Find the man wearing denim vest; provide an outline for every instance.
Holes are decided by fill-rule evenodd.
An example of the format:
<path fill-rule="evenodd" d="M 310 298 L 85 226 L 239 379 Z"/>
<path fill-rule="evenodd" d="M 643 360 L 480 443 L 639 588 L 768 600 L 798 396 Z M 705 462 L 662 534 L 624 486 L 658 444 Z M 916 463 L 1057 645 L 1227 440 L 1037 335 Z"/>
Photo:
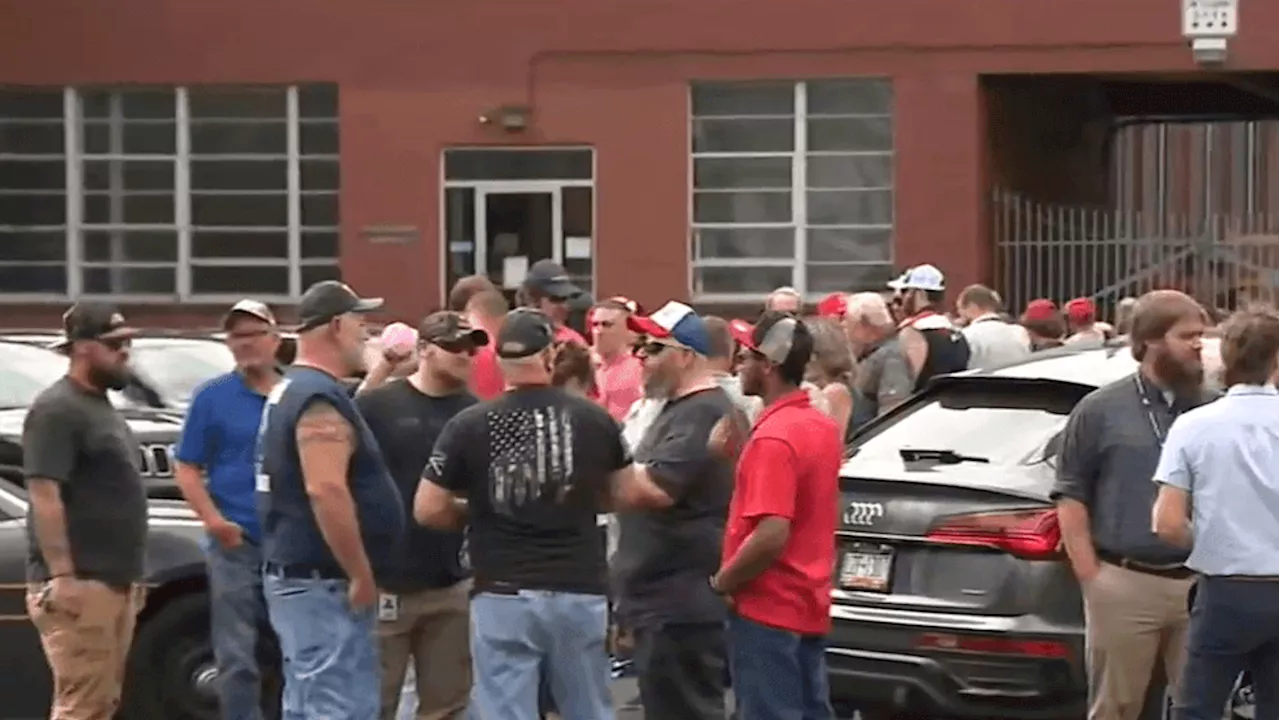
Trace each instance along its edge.
<path fill-rule="evenodd" d="M 379 715 L 380 682 L 375 630 L 378 595 L 375 573 L 385 571 L 404 529 L 403 504 L 373 436 L 341 381 L 363 369 L 364 314 L 381 306 L 381 299 L 361 299 L 345 284 L 326 280 L 311 287 L 301 299 L 297 360 L 270 395 L 259 433 L 257 487 L 263 534 L 264 586 L 271 623 L 280 640 L 285 670 L 284 719 L 368 720 Z"/>

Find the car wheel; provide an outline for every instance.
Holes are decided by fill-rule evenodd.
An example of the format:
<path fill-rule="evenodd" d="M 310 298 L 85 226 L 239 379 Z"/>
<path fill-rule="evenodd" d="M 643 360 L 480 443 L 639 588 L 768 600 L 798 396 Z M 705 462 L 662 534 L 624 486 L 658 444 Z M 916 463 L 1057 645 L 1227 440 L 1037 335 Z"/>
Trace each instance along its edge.
<path fill-rule="evenodd" d="M 128 663 L 122 714 L 125 718 L 164 718 L 172 720 L 219 720 L 220 716 L 216 687 L 217 673 L 210 637 L 210 622 L 207 594 L 197 593 L 177 597 L 169 601 L 145 622 L 136 632 Z M 278 671 L 268 669 L 264 686 L 265 718 L 278 718 L 280 684 Z"/>

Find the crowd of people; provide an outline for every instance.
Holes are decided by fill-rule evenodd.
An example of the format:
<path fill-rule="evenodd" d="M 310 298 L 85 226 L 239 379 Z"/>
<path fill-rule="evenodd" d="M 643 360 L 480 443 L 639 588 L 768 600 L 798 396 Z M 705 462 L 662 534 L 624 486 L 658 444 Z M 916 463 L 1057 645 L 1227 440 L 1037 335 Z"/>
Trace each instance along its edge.
<path fill-rule="evenodd" d="M 272 633 L 283 659 L 283 718 L 394 719 L 408 671 L 416 688 L 416 717 L 527 720 L 549 712 L 573 720 L 612 718 L 610 653 L 630 652 L 646 718 L 725 718 L 728 690 L 741 720 L 830 719 L 823 643 L 828 632 L 839 470 L 849 437 L 942 374 L 1017 362 L 1048 348 L 1127 339 L 1140 371 L 1085 398 L 1067 421 L 1054 494 L 1069 560 L 1084 589 L 1092 720 L 1134 720 L 1157 660 L 1177 688 L 1179 718 L 1216 719 L 1238 673 L 1252 670 L 1262 717 L 1276 716 L 1278 404 L 1276 392 L 1277 316 L 1274 309 L 1244 309 L 1221 328 L 1226 397 L 1205 391 L 1200 353 L 1209 318 L 1195 300 L 1170 290 L 1120 302 L 1113 325 L 1103 323 L 1090 299 L 1032 301 L 1015 320 L 992 288 L 970 285 L 945 308 L 946 278 L 932 265 L 912 267 L 882 291 L 830 295 L 807 316 L 803 296 L 788 287 L 772 292 L 756 322 L 702 315 L 674 300 L 649 313 L 625 296 L 587 303 L 561 267 L 547 260 L 531 266 L 512 310 L 505 295 L 482 276 L 463 279 L 416 329 L 388 326 L 371 364 L 365 318 L 383 305 L 336 281 L 318 282 L 301 297 L 295 363 L 276 366 L 280 326 L 269 307 L 248 299 L 230 307 L 223 324 L 238 367 L 195 393 L 177 450 L 177 483 L 206 529 L 212 629 L 223 716 L 229 720 L 262 718 L 262 633 Z M 82 302 L 63 316 L 69 375 L 43 393 L 28 414 L 23 440 L 31 504 L 28 608 L 54 673 L 53 719 L 109 718 L 118 704 L 135 614 L 141 608 L 146 504 L 129 430 L 104 393 L 125 383 L 132 328 L 112 306 Z M 1193 610 L 1186 603 L 1194 575 L 1201 578 Z"/>

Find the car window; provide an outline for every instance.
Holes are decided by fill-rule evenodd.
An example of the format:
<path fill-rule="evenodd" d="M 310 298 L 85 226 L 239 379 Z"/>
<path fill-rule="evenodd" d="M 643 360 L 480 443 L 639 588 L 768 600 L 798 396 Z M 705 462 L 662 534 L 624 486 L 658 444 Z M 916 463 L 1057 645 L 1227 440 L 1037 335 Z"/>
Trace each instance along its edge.
<path fill-rule="evenodd" d="M 66 374 L 67 358 L 45 349 L 18 344 L 2 343 L 0 347 L 0 408 L 21 408 L 30 406 L 39 393 Z"/>
<path fill-rule="evenodd" d="M 1067 383 L 984 378 L 958 379 L 940 384 L 916 397 L 853 440 L 851 451 L 859 460 L 901 462 L 900 449 L 921 449 L 947 451 L 1005 466 L 1033 463 L 1043 458 L 1046 445 L 1063 427 L 1072 407 L 1092 388 Z"/>
<path fill-rule="evenodd" d="M 136 342 L 131 352 L 131 361 L 137 373 L 156 388 L 166 400 L 187 404 L 197 388 L 207 380 L 232 370 L 236 365 L 230 350 L 223 343 L 193 340 L 156 343 Z"/>

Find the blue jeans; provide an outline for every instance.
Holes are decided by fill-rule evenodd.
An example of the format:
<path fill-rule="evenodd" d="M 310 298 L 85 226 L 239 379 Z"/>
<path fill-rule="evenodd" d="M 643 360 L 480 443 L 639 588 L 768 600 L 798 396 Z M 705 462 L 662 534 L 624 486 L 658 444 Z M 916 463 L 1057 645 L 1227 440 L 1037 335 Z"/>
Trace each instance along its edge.
<path fill-rule="evenodd" d="M 1198 580 L 1188 628 L 1187 652 L 1179 698 L 1175 703 L 1173 717 L 1177 720 L 1221 720 L 1223 709 L 1241 672 L 1249 670 L 1253 684 L 1257 718 L 1276 718 L 1280 712 L 1277 696 L 1277 657 L 1280 650 L 1280 619 L 1276 616 L 1277 583 L 1217 577 L 1203 577 Z"/>
<path fill-rule="evenodd" d="M 263 580 L 272 625 L 278 635 L 284 662 L 283 720 L 372 720 L 380 715 L 380 670 L 375 633 L 375 607 L 353 612 L 348 602 L 348 584 L 345 580 L 287 579 L 267 574 Z"/>
<path fill-rule="evenodd" d="M 727 628 L 730 673 L 736 704 L 736 716 L 741 720 L 831 720 L 833 713 L 830 705 L 825 654 L 825 639 L 820 636 L 806 636 L 766 626 L 731 613 Z"/>
<path fill-rule="evenodd" d="M 560 716 L 577 720 L 613 720 L 610 689 L 610 666 L 606 648 L 608 607 L 604 596 L 526 590 L 513 594 L 479 593 L 471 601 L 471 639 L 473 662 L 472 715 L 485 720 L 527 720 L 538 717 L 539 683 L 544 672 Z"/>
<path fill-rule="evenodd" d="M 218 665 L 217 690 L 224 720 L 258 720 L 262 719 L 261 702 L 261 678 L 257 654 L 260 633 L 269 627 L 261 571 L 261 552 L 257 546 L 245 541 L 230 551 L 211 540 L 206 550 L 211 599 L 211 624 L 213 651 Z"/>

